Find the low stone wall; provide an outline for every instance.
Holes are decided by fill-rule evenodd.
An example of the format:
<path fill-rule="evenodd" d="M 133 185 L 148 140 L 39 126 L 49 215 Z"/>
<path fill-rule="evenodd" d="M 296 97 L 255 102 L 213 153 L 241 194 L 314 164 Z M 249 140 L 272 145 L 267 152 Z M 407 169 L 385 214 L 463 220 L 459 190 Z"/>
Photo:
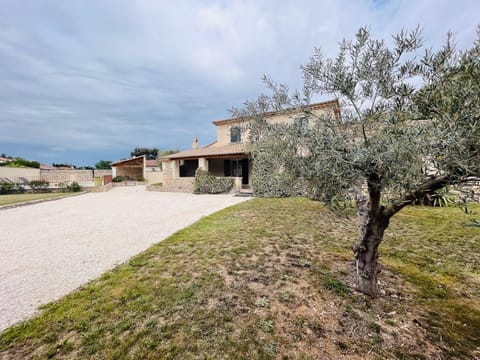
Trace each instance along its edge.
<path fill-rule="evenodd" d="M 451 192 L 460 198 L 466 198 L 467 201 L 474 201 L 480 203 L 480 178 L 472 178 L 472 180 L 463 184 L 453 187 Z"/>
<path fill-rule="evenodd" d="M 163 186 L 157 186 L 147 185 L 146 188 L 147 191 L 161 192 L 164 191 L 163 188 Z"/>
<path fill-rule="evenodd" d="M 104 192 L 109 191 L 112 187 L 112 183 L 108 183 L 108 184 L 102 186 L 88 187 L 82 188 L 83 191 L 90 192 Z"/>
<path fill-rule="evenodd" d="M 182 192 L 193 193 L 194 187 L 195 177 L 181 177 L 175 178 L 164 176 L 163 179 L 163 185 L 157 189 L 153 189 L 155 187 L 150 187 L 153 188 L 147 190 L 153 191 L 176 192 Z M 233 186 L 230 193 L 236 193 L 240 191 L 242 187 L 242 177 L 230 177 L 234 180 Z"/>
<path fill-rule="evenodd" d="M 112 187 L 117 187 L 134 186 L 139 186 L 146 185 L 146 182 L 138 181 L 134 181 L 126 180 L 128 181 L 116 182 L 112 182 Z"/>
<path fill-rule="evenodd" d="M 184 192 L 193 193 L 195 177 L 181 177 L 179 178 L 175 178 L 165 179 L 164 177 L 164 182 L 161 190 L 159 191 L 172 192 Z"/>

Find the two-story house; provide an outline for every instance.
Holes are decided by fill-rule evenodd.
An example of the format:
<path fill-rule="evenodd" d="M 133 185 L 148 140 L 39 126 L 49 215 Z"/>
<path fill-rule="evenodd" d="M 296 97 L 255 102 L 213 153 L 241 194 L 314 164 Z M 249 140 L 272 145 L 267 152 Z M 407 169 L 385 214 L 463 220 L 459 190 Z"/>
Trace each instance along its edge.
<path fill-rule="evenodd" d="M 250 184 L 253 163 L 248 151 L 248 119 L 240 118 L 231 118 L 212 122 L 217 128 L 217 140 L 209 145 L 199 148 L 198 139 L 194 138 L 191 149 L 160 158 L 162 163 L 163 187 L 165 191 L 192 191 L 196 168 L 201 168 L 218 177 L 235 177 L 235 189 L 239 190 L 242 186 L 247 188 Z M 317 115 L 328 114 L 339 118 L 339 103 L 337 99 L 309 105 L 308 110 Z M 300 116 L 294 112 L 270 112 L 265 115 L 265 120 L 270 123 L 279 123 L 292 124 Z"/>

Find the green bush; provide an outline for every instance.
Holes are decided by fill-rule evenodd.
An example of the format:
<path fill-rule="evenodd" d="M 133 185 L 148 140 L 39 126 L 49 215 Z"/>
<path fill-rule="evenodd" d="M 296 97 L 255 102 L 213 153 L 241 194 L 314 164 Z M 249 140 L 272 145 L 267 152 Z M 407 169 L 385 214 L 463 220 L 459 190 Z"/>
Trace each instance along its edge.
<path fill-rule="evenodd" d="M 72 184 L 66 186 L 67 191 L 73 192 L 77 192 L 81 191 L 81 186 L 76 182 L 72 182 Z"/>
<path fill-rule="evenodd" d="M 123 176 L 117 176 L 113 178 L 112 181 L 113 182 L 121 182 L 125 181 L 125 177 Z"/>
<path fill-rule="evenodd" d="M 34 192 L 48 192 L 49 182 L 45 180 L 31 180 L 29 184 L 31 188 Z"/>
<path fill-rule="evenodd" d="M 0 194 L 20 193 L 21 193 L 25 192 L 25 189 L 23 185 L 21 184 L 17 184 L 10 182 L 0 182 Z"/>
<path fill-rule="evenodd" d="M 15 191 L 15 185 L 14 183 L 6 182 L 1 182 L 0 185 L 0 194 L 6 194 L 11 193 Z"/>
<path fill-rule="evenodd" d="M 142 182 L 146 181 L 144 177 L 143 176 L 139 176 L 137 179 L 137 181 Z"/>
<path fill-rule="evenodd" d="M 195 174 L 194 193 L 197 194 L 210 194 L 227 193 L 232 189 L 234 182 L 233 178 L 217 177 L 212 175 L 206 171 L 198 168 Z"/>
<path fill-rule="evenodd" d="M 281 150 L 274 142 L 273 144 L 267 144 L 264 148 L 256 149 L 253 153 L 254 158 L 252 176 L 252 186 L 255 196 L 264 197 L 287 197 L 297 195 L 296 193 L 302 191 L 296 188 L 296 182 L 299 180 L 289 171 L 290 166 L 286 162 L 280 155 Z"/>

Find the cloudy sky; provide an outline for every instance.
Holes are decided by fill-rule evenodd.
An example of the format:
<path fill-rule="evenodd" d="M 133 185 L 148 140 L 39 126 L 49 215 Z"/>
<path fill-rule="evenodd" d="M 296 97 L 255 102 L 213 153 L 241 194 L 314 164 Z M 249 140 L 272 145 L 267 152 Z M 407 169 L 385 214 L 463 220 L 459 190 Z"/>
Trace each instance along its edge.
<path fill-rule="evenodd" d="M 459 48 L 470 47 L 476 35 L 475 29 L 480 20 L 480 0 L 349 0 L 311 1 L 249 0 L 243 1 L 81 0 L 0 0 L 0 152 L 48 163 L 67 162 L 79 165 L 92 165 L 100 159 L 116 160 L 127 156 L 134 147 L 189 148 L 193 136 L 197 136 L 203 145 L 215 140 L 216 133 L 211 121 L 229 117 L 228 109 L 242 104 L 244 100 L 256 98 L 264 89 L 260 79 L 264 73 L 292 87 L 300 86 L 300 65 L 306 63 L 316 47 L 322 47 L 327 55 L 335 56 L 337 43 L 344 37 L 351 37 L 360 26 L 370 25 L 375 35 L 386 38 L 403 28 L 414 28 L 418 23 L 423 27 L 426 43 L 434 47 L 439 45 L 445 32 L 450 29 L 454 32 Z"/>

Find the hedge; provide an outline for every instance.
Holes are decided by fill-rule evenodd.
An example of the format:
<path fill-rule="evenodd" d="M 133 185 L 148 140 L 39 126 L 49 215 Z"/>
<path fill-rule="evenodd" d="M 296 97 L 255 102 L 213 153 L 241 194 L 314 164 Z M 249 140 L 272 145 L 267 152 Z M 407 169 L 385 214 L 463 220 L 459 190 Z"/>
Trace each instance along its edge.
<path fill-rule="evenodd" d="M 216 177 L 212 175 L 206 171 L 199 168 L 195 173 L 194 194 L 211 194 L 228 193 L 232 189 L 234 182 L 233 178 L 223 177 Z"/>

